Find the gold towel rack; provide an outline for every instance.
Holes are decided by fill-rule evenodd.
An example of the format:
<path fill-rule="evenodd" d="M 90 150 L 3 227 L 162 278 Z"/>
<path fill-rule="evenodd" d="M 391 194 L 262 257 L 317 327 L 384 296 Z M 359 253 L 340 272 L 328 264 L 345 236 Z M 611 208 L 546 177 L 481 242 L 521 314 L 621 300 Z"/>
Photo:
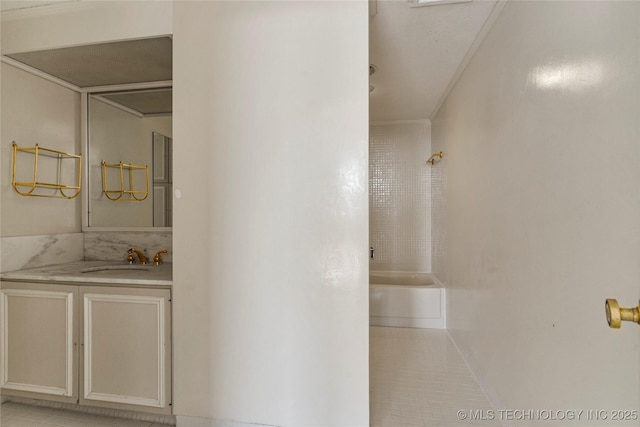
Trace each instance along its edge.
<path fill-rule="evenodd" d="M 143 166 L 118 162 L 120 163 L 107 163 L 102 159 L 103 179 L 103 191 L 106 197 L 113 201 L 144 201 L 148 196 L 149 181 L 148 174 L 148 166 Z M 118 173 L 118 178 L 119 186 L 115 189 L 109 189 L 107 182 L 107 171 L 111 168 L 116 169 Z M 135 179 L 136 171 L 144 171 L 144 190 L 139 189 L 135 189 Z M 129 173 L 125 179 L 125 170 Z"/>
<path fill-rule="evenodd" d="M 428 164 L 433 165 L 437 163 L 443 158 L 444 154 L 441 150 L 440 152 L 432 155 L 426 162 Z"/>
<path fill-rule="evenodd" d="M 33 147 L 26 147 L 20 148 L 13 140 L 12 186 L 17 193 L 24 196 L 73 199 L 80 193 L 81 187 L 81 164 L 82 156 L 42 147 L 37 144 Z M 30 181 L 18 181 L 16 178 L 17 173 L 18 153 L 23 153 L 33 155 L 33 179 Z M 43 169 L 47 170 L 53 179 L 49 181 L 41 180 L 39 174 L 39 166 Z M 68 169 L 64 166 L 76 162 L 76 168 L 72 179 L 68 175 Z M 63 174 L 68 179 L 74 182 L 63 183 Z"/>

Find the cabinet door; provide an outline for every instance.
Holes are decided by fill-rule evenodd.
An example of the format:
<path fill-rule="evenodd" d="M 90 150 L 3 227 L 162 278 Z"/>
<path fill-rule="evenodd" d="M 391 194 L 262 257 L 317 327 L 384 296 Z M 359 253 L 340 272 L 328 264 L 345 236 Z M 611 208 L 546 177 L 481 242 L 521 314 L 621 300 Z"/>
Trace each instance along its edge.
<path fill-rule="evenodd" d="M 77 300 L 77 287 L 73 286 L 2 282 L 0 288 L 1 338 L 1 359 L 0 367 L 2 392 L 6 394 L 70 402 L 77 402 L 77 347 L 78 327 L 75 314 L 75 307 Z"/>
<path fill-rule="evenodd" d="M 80 290 L 83 310 L 82 327 L 83 359 L 80 404 L 127 409 L 135 409 L 170 414 L 171 383 L 170 306 L 170 291 L 166 289 L 144 289 L 82 286 Z"/>

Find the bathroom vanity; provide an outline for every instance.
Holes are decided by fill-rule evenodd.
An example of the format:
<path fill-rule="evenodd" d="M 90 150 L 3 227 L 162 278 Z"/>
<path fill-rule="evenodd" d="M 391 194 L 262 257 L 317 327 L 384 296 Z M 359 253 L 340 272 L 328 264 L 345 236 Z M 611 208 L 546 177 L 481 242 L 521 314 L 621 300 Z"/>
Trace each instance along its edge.
<path fill-rule="evenodd" d="M 146 265 L 101 261 L 80 261 L 0 274 L 0 311 L 3 315 L 0 331 L 0 377 L 2 394 L 85 405 L 171 415 L 171 299 L 172 273 L 171 264 Z"/>

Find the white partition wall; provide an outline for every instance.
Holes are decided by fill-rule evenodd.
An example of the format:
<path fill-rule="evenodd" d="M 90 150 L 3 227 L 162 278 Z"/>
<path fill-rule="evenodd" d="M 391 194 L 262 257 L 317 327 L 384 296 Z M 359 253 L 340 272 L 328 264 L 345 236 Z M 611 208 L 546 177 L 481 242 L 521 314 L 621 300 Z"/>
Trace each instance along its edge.
<path fill-rule="evenodd" d="M 521 2 L 508 2 L 432 123 L 433 152 L 444 151 L 446 156 L 436 168 L 439 198 L 434 198 L 434 271 L 448 286 L 448 325 L 453 338 L 498 407 L 513 410 L 600 410 L 610 418 L 598 421 L 585 411 L 579 425 L 638 425 L 637 419 L 616 421 L 611 410 L 637 411 L 640 398 L 638 383 L 640 342 L 637 325 L 625 323 L 620 330 L 609 329 L 605 317 L 605 298 L 616 298 L 624 308 L 637 304 L 640 287 L 640 197 L 640 142 L 640 2 Z M 568 421 L 533 423 L 503 416 L 504 425 L 570 425 Z"/>
<path fill-rule="evenodd" d="M 368 16 L 367 1 L 309 2 L 176 2 L 174 8 L 174 245 L 175 412 L 180 426 L 199 425 L 368 426 L 368 214 L 367 191 L 368 121 Z"/>

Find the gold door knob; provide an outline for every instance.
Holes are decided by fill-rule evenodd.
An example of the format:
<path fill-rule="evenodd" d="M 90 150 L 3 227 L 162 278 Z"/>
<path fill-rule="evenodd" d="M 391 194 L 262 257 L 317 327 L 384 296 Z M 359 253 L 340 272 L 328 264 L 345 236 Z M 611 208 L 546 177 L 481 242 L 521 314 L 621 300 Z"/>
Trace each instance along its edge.
<path fill-rule="evenodd" d="M 640 302 L 637 307 L 631 308 L 620 308 L 616 299 L 607 299 L 605 304 L 607 323 L 612 328 L 620 328 L 622 321 L 631 321 L 640 325 Z"/>

